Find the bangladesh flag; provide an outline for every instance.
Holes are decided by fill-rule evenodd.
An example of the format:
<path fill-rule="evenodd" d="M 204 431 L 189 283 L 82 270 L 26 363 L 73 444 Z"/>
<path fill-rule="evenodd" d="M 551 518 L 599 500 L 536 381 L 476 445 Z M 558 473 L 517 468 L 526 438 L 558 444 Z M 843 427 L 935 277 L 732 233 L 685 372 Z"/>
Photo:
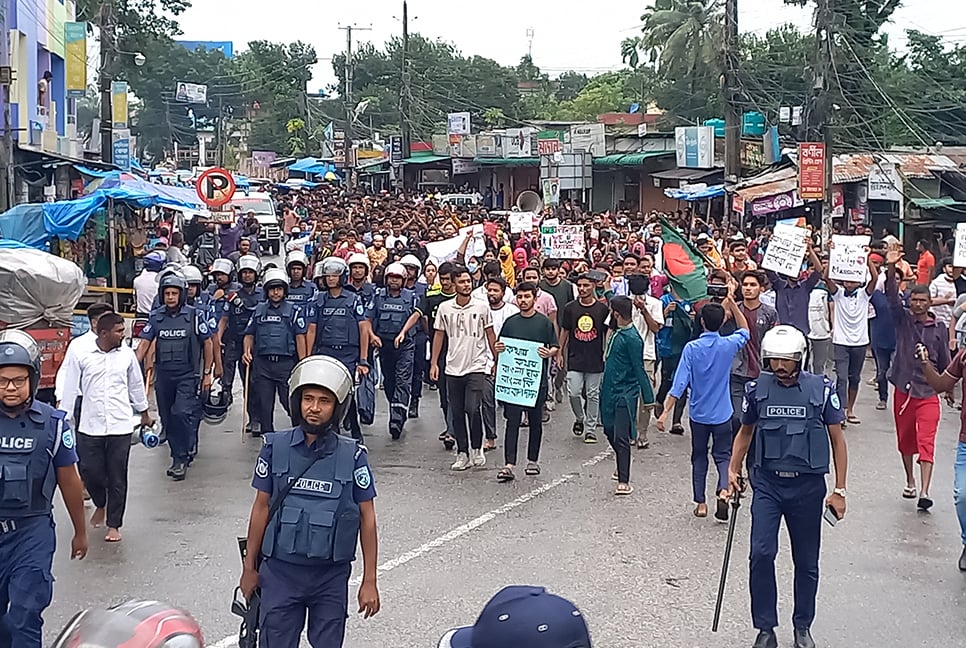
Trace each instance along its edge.
<path fill-rule="evenodd" d="M 707 297 L 707 282 L 704 261 L 700 252 L 673 227 L 665 219 L 661 218 L 661 234 L 663 242 L 661 253 L 663 258 L 664 270 L 675 293 L 680 299 L 693 302 Z"/>

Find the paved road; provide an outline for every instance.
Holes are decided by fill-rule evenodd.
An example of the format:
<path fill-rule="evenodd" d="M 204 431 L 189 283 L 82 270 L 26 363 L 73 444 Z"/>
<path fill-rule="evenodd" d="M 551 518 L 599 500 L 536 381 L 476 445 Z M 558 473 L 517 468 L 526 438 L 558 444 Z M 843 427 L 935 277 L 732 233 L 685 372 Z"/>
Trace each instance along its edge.
<path fill-rule="evenodd" d="M 483 468 L 456 475 L 447 470 L 452 458 L 435 439 L 443 423 L 433 393 L 424 400 L 423 417 L 409 423 L 404 440 L 393 443 L 386 434 L 385 401 L 367 439 L 378 492 L 382 612 L 366 623 L 352 614 L 346 647 L 418 648 L 432 646 L 447 627 L 472 622 L 487 599 L 504 584 L 541 584 L 576 601 L 589 621 L 596 647 L 732 648 L 751 644 L 747 580 L 748 512 L 743 508 L 721 633 L 711 634 L 710 627 L 726 527 L 690 516 L 689 439 L 653 433 L 651 449 L 635 452 L 632 497 L 617 500 L 612 494 L 613 461 L 603 444 L 585 446 L 570 435 L 571 413 L 558 409 L 545 437 L 542 476 L 498 485 L 496 456 Z M 889 415 L 872 410 L 871 389 L 863 385 L 858 412 L 865 422 L 848 430 L 851 463 L 848 520 L 825 532 L 819 614 L 813 632 L 820 646 L 896 648 L 960 646 L 966 633 L 966 577 L 955 569 L 961 545 L 950 495 L 957 412 L 946 410 L 937 446 L 936 505 L 931 514 L 916 514 L 914 504 L 899 497 L 903 483 Z M 68 561 L 69 523 L 58 509 L 60 551 L 55 562 L 55 600 L 47 615 L 47 635 L 52 638 L 74 612 L 86 606 L 109 605 L 134 597 L 163 599 L 190 610 L 202 624 L 208 642 L 224 648 L 232 644 L 238 621 L 227 610 L 240 571 L 235 536 L 244 532 L 253 492 L 248 485 L 259 444 L 241 442 L 237 412 L 222 425 L 202 428 L 201 455 L 186 481 L 177 485 L 164 477 L 165 451 L 132 450 L 131 491 L 122 544 L 107 545 L 92 531 L 90 555 L 81 563 Z M 787 624 L 791 613 L 790 560 L 786 538 L 780 554 L 781 619 Z M 791 646 L 790 627 L 779 628 L 783 646 Z"/>

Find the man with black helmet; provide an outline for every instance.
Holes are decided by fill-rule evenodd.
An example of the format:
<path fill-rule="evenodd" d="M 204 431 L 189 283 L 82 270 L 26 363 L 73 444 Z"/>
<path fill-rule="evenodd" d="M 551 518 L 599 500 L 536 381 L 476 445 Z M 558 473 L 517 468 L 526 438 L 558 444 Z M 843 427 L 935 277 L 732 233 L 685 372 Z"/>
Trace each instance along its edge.
<path fill-rule="evenodd" d="M 368 310 L 362 296 L 345 288 L 349 273 L 349 269 L 345 261 L 337 257 L 329 257 L 316 264 L 315 277 L 321 287 L 312 301 L 307 304 L 306 318 L 308 325 L 306 348 L 310 350 L 311 354 L 332 357 L 342 362 L 353 376 L 357 373 L 361 376 L 367 375 L 370 369 L 368 361 L 371 328 L 368 316 Z M 351 399 L 346 419 L 353 438 L 361 442 L 362 436 L 355 399 Z"/>
<path fill-rule="evenodd" d="M 83 487 L 78 471 L 74 435 L 65 422 L 66 414 L 34 399 L 41 374 L 41 352 L 34 339 L 22 330 L 0 331 L 0 475 L 0 558 L 0 644 L 20 648 L 40 648 L 42 644 L 43 612 L 51 603 L 53 590 L 51 570 L 56 541 L 52 511 L 54 490 L 59 487 L 74 530 L 71 546 L 71 558 L 85 558 L 88 546 L 84 515 Z"/>
<path fill-rule="evenodd" d="M 260 264 L 258 258 L 250 255 L 239 259 L 237 273 L 241 286 L 226 285 L 219 322 L 218 337 L 223 345 L 223 387 L 231 393 L 237 368 L 244 388 L 247 382 L 248 366 L 242 361 L 245 331 L 256 307 L 264 298 L 262 289 L 256 286 Z M 260 428 L 257 411 L 254 405 L 254 399 L 249 398 L 247 414 L 249 421 L 246 431 L 250 433 L 257 433 Z M 215 275 L 217 279 L 221 273 L 216 271 Z"/>
<path fill-rule="evenodd" d="M 754 439 L 751 481 L 753 488 L 749 587 L 753 625 L 760 632 L 752 648 L 777 648 L 778 603 L 775 569 L 780 524 L 784 517 L 791 542 L 794 567 L 794 609 L 792 617 L 795 648 L 816 648 L 809 630 L 815 616 L 815 604 L 818 587 L 820 541 L 823 515 L 828 514 L 841 521 L 846 511 L 847 446 L 842 430 L 844 416 L 834 383 L 824 376 L 802 371 L 806 350 L 805 336 L 793 326 L 780 325 L 765 333 L 761 345 L 762 365 L 760 377 L 747 383 L 742 407 L 741 426 L 735 439 L 729 469 L 730 495 L 743 487 L 740 477 L 745 458 Z M 833 494 L 827 497 L 826 475 L 830 467 L 830 459 L 834 460 L 835 476 Z"/>
<path fill-rule="evenodd" d="M 159 415 L 166 433 L 173 463 L 166 473 L 176 481 L 183 480 L 193 456 L 196 419 L 201 416 L 200 392 L 206 392 L 210 387 L 214 371 L 213 332 L 208 317 L 200 310 L 187 304 L 188 291 L 186 282 L 180 273 L 172 272 L 167 274 L 158 284 L 163 305 L 151 313 L 139 337 L 151 343 L 139 345 L 137 352 L 138 360 L 143 361 L 150 351 L 154 350 L 155 390 Z"/>
<path fill-rule="evenodd" d="M 338 648 L 343 645 L 348 607 L 348 583 L 358 540 L 362 548 L 363 572 L 358 597 L 359 611 L 366 619 L 380 611 L 376 566 L 378 547 L 374 501 L 376 494 L 365 447 L 339 433 L 352 399 L 353 378 L 343 363 L 331 357 L 314 356 L 303 360 L 293 369 L 289 385 L 291 394 L 290 406 L 297 428 L 264 436 L 266 440 L 256 463 L 252 485 L 257 491 L 250 517 L 247 536 L 247 553 L 239 586 L 247 600 L 260 587 L 260 629 L 263 645 L 285 648 L 296 648 L 308 614 L 308 641 L 313 648 Z"/>
<path fill-rule="evenodd" d="M 308 354 L 305 337 L 307 330 L 306 320 L 301 308 L 285 301 L 288 288 L 288 277 L 282 269 L 272 268 L 265 272 L 262 289 L 268 298 L 257 306 L 245 331 L 243 360 L 252 368 L 251 394 L 261 426 L 261 433 L 274 432 L 274 415 L 276 394 L 288 413 L 288 377 L 293 366 Z"/>
<path fill-rule="evenodd" d="M 305 274 L 308 266 L 307 254 L 300 250 L 294 250 L 287 255 L 285 268 L 289 278 L 289 286 L 286 301 L 293 304 L 304 307 L 313 299 L 316 293 L 315 286 L 306 280 Z"/>

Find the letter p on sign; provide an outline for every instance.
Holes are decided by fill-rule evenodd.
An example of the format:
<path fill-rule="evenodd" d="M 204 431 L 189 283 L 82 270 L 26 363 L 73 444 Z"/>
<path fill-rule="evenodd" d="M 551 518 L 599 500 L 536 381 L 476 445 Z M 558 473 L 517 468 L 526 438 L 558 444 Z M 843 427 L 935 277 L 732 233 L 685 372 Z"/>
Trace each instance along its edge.
<path fill-rule="evenodd" d="M 218 208 L 228 203 L 232 198 L 236 189 L 235 183 L 231 175 L 227 170 L 220 168 L 212 168 L 202 173 L 196 181 L 196 190 L 199 197 L 209 208 Z"/>

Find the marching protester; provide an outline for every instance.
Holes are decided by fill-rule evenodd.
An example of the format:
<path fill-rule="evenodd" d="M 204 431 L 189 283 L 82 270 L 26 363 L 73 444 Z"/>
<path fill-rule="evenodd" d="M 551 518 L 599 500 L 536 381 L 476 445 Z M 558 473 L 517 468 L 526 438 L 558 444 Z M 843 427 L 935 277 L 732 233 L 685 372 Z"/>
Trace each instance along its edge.
<path fill-rule="evenodd" d="M 656 337 L 663 327 L 663 307 L 660 300 L 650 294 L 649 283 L 644 275 L 636 274 L 628 277 L 628 286 L 633 303 L 632 320 L 643 341 L 644 369 L 652 389 L 657 383 L 657 354 Z M 635 441 L 638 449 L 645 449 L 649 448 L 648 433 L 655 405 L 653 397 L 650 401 L 640 400 L 636 419 L 636 426 L 632 431 L 632 440 Z"/>
<path fill-rule="evenodd" d="M 483 446 L 484 452 L 496 449 L 497 429 L 496 419 L 495 380 L 494 374 L 495 364 L 495 357 L 490 351 L 484 378 L 485 385 L 482 397 L 481 409 L 485 440 Z M 501 335 L 503 323 L 511 316 L 520 312 L 516 306 L 505 301 L 507 286 L 502 276 L 497 275 L 488 279 L 484 285 L 487 291 L 487 300 L 490 310 L 490 317 L 493 324 L 493 334 L 497 339 Z"/>
<path fill-rule="evenodd" d="M 128 462 L 133 430 L 130 413 L 131 409 L 140 414 L 141 425 L 150 427 L 153 423 L 148 410 L 149 406 L 141 371 L 134 351 L 123 343 L 125 332 L 123 317 L 112 312 L 105 312 L 97 318 L 95 344 L 78 351 L 65 373 L 63 398 L 64 402 L 74 402 L 83 394 L 84 398 L 79 420 L 69 413 L 68 417 L 77 433 L 77 452 L 81 477 L 95 507 L 91 522 L 93 528 L 107 527 L 106 542 L 121 541 L 120 531 L 126 506 L 128 483 Z"/>
<path fill-rule="evenodd" d="M 790 276 L 781 276 L 770 270 L 765 271 L 769 283 L 775 292 L 775 306 L 780 323 L 793 326 L 804 334 L 809 333 L 809 306 L 812 292 L 823 279 L 823 264 L 816 251 L 809 236 L 807 240 L 807 254 L 811 269 L 803 279 L 800 275 Z M 829 293 L 834 292 L 830 286 Z"/>

